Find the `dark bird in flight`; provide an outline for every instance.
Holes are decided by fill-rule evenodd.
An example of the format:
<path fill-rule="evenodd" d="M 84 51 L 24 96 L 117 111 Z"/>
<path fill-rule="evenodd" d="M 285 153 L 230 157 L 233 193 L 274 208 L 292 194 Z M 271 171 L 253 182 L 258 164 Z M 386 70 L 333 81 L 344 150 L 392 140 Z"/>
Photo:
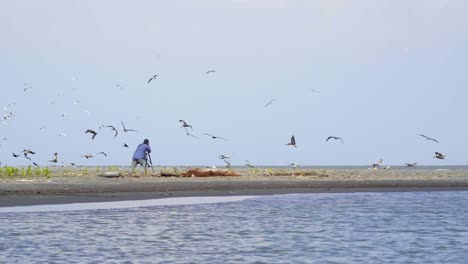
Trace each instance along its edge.
<path fill-rule="evenodd" d="M 437 142 L 435 143 L 439 143 L 437 140 L 422 134 L 419 134 L 419 136 L 423 137 L 427 140 Z"/>
<path fill-rule="evenodd" d="M 203 133 L 203 135 L 210 136 L 212 139 L 216 139 L 227 140 L 224 138 L 212 135 L 207 133 Z"/>
<path fill-rule="evenodd" d="M 21 156 L 17 154 L 15 154 L 14 152 L 12 153 L 13 157 L 16 157 L 14 158 Z"/>
<path fill-rule="evenodd" d="M 91 154 L 87 154 L 89 153 L 85 154 L 81 157 L 87 158 L 85 159 L 93 158 L 93 155 Z"/>
<path fill-rule="evenodd" d="M 212 69 L 214 70 L 210 70 L 206 72 L 206 74 L 215 73 L 216 73 L 216 70 Z"/>
<path fill-rule="evenodd" d="M 105 156 L 106 158 L 107 156 L 108 155 L 104 152 L 101 152 L 97 153 L 97 155 L 101 155 L 100 154 Z"/>
<path fill-rule="evenodd" d="M 136 130 L 132 129 L 127 129 L 124 124 L 122 120 L 121 121 L 121 122 L 123 129 L 124 132 L 138 132 Z"/>
<path fill-rule="evenodd" d="M 254 167 L 250 162 L 249 160 L 245 160 L 246 164 L 244 165 L 247 166 L 251 168 L 255 168 Z"/>
<path fill-rule="evenodd" d="M 89 129 L 88 128 L 85 132 L 85 134 L 90 133 L 93 135 L 92 138 L 93 141 L 94 139 L 97 134 L 98 133 L 93 130 Z"/>
<path fill-rule="evenodd" d="M 191 136 L 199 140 L 200 139 L 196 136 L 190 133 L 186 130 L 187 136 Z"/>
<path fill-rule="evenodd" d="M 125 143 L 121 146 L 128 148 L 130 147 Z"/>
<path fill-rule="evenodd" d="M 71 166 L 76 167 L 76 164 L 72 162 L 73 163 L 70 163 Z"/>
<path fill-rule="evenodd" d="M 293 134 L 290 141 L 290 142 L 285 145 L 288 146 L 292 146 L 297 147 L 296 144 L 295 136 Z"/>
<path fill-rule="evenodd" d="M 58 161 L 58 153 L 54 153 L 54 158 L 48 161 L 50 162 L 57 163 Z"/>
<path fill-rule="evenodd" d="M 441 159 L 445 159 L 445 155 L 441 153 L 437 152 L 435 152 L 435 154 L 434 158 Z"/>
<path fill-rule="evenodd" d="M 184 120 L 180 120 L 178 121 L 182 123 L 182 126 L 180 127 L 183 127 L 185 131 L 187 136 L 191 136 L 197 139 L 199 139 L 198 137 L 190 133 L 189 132 L 187 128 L 187 127 L 191 127 L 190 128 L 193 132 L 193 127 L 185 122 Z"/>
<path fill-rule="evenodd" d="M 329 136 L 326 140 L 327 143 L 330 139 L 339 140 L 341 140 L 341 143 L 343 143 L 343 141 L 341 137 L 331 136 Z"/>
<path fill-rule="evenodd" d="M 33 165 L 37 167 L 41 167 L 35 162 L 33 162 Z"/>
<path fill-rule="evenodd" d="M 228 168 L 231 168 L 231 163 L 225 159 L 222 160 L 226 163 L 226 167 Z"/>
<path fill-rule="evenodd" d="M 109 125 L 105 127 L 111 128 L 115 133 L 114 138 L 115 139 L 118 134 L 118 132 L 116 128 L 113 126 Z"/>
<path fill-rule="evenodd" d="M 406 167 L 416 167 L 417 163 L 405 163 Z"/>
<path fill-rule="evenodd" d="M 180 120 L 178 121 L 182 123 L 182 126 L 180 126 L 186 129 L 188 127 L 190 127 L 193 132 L 193 127 L 185 122 L 184 120 Z"/>
<path fill-rule="evenodd" d="M 219 156 L 219 158 L 224 160 L 225 159 L 229 159 L 230 157 L 223 154 Z"/>
<path fill-rule="evenodd" d="M 276 99 L 274 99 L 270 100 L 267 104 L 265 104 L 264 108 L 266 108 L 272 104 L 275 100 Z"/>
<path fill-rule="evenodd" d="M 34 152 L 29 149 L 24 149 L 23 152 L 24 157 L 27 159 L 31 160 L 28 156 L 28 154 L 30 154 L 34 155 L 36 153 Z"/>
<path fill-rule="evenodd" d="M 23 152 L 25 154 L 34 154 L 32 155 L 36 154 L 36 153 L 29 149 L 23 149 L 22 153 Z"/>
<path fill-rule="evenodd" d="M 151 81 L 157 79 L 157 78 L 159 75 L 160 74 L 156 74 L 154 75 L 150 78 L 149 79 L 147 83 L 149 84 Z"/>

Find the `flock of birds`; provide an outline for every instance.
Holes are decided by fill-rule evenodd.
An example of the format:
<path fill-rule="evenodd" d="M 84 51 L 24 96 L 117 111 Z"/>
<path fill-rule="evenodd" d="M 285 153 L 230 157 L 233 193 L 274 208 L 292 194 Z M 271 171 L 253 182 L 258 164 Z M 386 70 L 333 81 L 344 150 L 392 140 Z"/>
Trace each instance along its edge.
<path fill-rule="evenodd" d="M 119 129 L 113 125 L 103 125 L 99 126 L 99 130 L 104 129 L 108 129 L 112 131 L 114 140 L 119 135 L 119 131 L 124 133 L 131 132 L 138 132 L 137 130 L 126 127 L 123 121 L 121 119 L 121 128 Z M 37 153 L 29 148 L 23 148 L 23 150 L 16 152 L 12 152 L 12 157 L 15 158 L 23 157 L 31 162 L 33 166 L 41 167 L 36 161 L 33 161 L 31 157 Z M 15 113 L 10 109 L 17 103 L 11 103 L 2 107 L 3 111 L 2 120 L 2 125 L 8 125 L 10 121 L 14 119 Z M 77 163 L 73 162 L 65 162 L 59 158 L 58 152 L 54 152 L 51 159 L 47 160 L 48 163 L 55 164 L 55 166 L 61 165 L 62 167 L 71 166 L 75 167 Z M 182 120 L 178 121 L 182 123 L 182 126 L 185 130 L 187 135 L 191 136 L 197 139 L 201 139 L 199 137 L 189 132 L 188 128 L 193 132 L 193 127 Z M 89 134 L 91 140 L 94 140 L 99 133 L 97 129 L 89 128 L 84 130 L 84 134 Z M 87 159 L 91 159 L 98 155 L 101 155 L 107 158 L 107 152 L 101 151 L 96 154 L 88 153 L 81 155 L 82 158 Z M 209 137 L 212 139 L 226 140 L 226 138 L 207 133 L 201 135 Z M 147 81 L 147 85 L 158 79 L 159 74 L 153 74 Z M 31 85 L 25 82 L 23 89 L 25 93 L 33 89 Z M 216 73 L 216 70 L 212 69 L 205 72 L 208 75 Z M 63 118 L 66 117 L 69 113 L 62 113 L 59 115 Z M 78 105 L 81 100 L 73 100 L 73 104 Z M 7 137 L 1 137 L 0 146 L 1 148 L 1 141 L 7 141 Z M 65 133 L 60 133 L 59 136 L 64 137 L 68 135 Z M 124 143 L 121 147 L 129 148 L 128 144 Z M 40 130 L 46 129 L 46 127 L 41 125 Z M 54 104 L 54 101 L 50 101 L 49 105 Z M 78 80 L 74 77 L 72 77 L 73 81 Z M 57 95 L 60 96 L 60 89 Z M 122 88 L 120 84 L 116 86 Z M 2 164 L 0 160 L 0 165 Z"/>
<path fill-rule="evenodd" d="M 419 134 L 419 136 L 429 141 L 436 142 L 434 143 L 439 143 L 439 141 L 433 138 L 427 136 L 423 134 Z M 371 166 L 375 169 L 377 169 L 382 166 L 384 160 L 380 159 L 379 160 Z M 435 156 L 433 158 L 439 159 L 441 160 L 445 159 L 445 155 L 439 152 L 435 152 Z M 415 163 L 405 163 L 406 168 L 407 167 L 411 167 L 413 168 L 417 166 L 417 162 L 413 162 Z M 388 169 L 390 168 L 389 166 L 385 166 L 384 169 Z"/>
<path fill-rule="evenodd" d="M 113 140 L 119 135 L 119 130 L 124 133 L 133 132 L 138 132 L 137 130 L 125 127 L 124 121 L 120 120 L 121 126 L 120 130 L 115 126 L 102 124 L 98 129 L 110 129 L 113 133 Z M 31 155 L 35 155 L 37 153 L 25 147 L 22 151 L 18 152 L 23 154 L 12 153 L 13 158 L 17 158 L 22 156 L 27 160 L 31 161 L 34 166 L 41 166 L 31 159 Z M 15 113 L 8 108 L 15 104 L 13 103 L 2 107 L 3 111 L 2 122 L 6 126 L 9 121 L 15 117 Z M 194 134 L 193 126 L 184 120 L 180 119 L 179 122 L 184 130 L 186 135 L 198 140 L 201 138 Z M 59 154 L 55 152 L 52 158 L 46 162 L 57 164 L 61 163 L 61 166 L 76 166 L 76 162 L 71 162 L 67 163 L 59 159 Z M 219 140 L 226 141 L 226 138 L 208 133 L 201 133 L 200 136 L 208 137 L 214 140 Z M 94 140 L 99 133 L 94 129 L 89 128 L 84 131 L 85 134 L 90 134 L 92 140 Z M 223 154 L 218 157 L 226 163 L 226 167 L 231 168 L 230 156 Z M 101 151 L 94 155 L 90 153 L 86 153 L 81 156 L 86 159 L 92 158 L 98 155 L 107 156 L 105 152 Z M 341 142 L 341 144 L 345 144 L 342 138 L 338 136 L 330 136 L 325 139 L 325 143 L 332 140 Z M 284 145 L 297 148 L 296 139 L 294 135 L 292 135 L 289 141 Z M 427 140 L 435 143 L 439 143 L 439 141 L 423 134 L 418 135 Z M 376 169 L 382 166 L 384 160 L 380 159 L 371 166 Z M 158 78 L 159 74 L 154 74 L 148 79 L 147 84 L 149 85 L 150 83 Z M 439 159 L 445 159 L 445 155 L 439 152 L 435 152 L 434 158 Z M 264 105 L 264 109 L 271 107 L 276 100 L 272 99 Z M 23 92 L 33 89 L 31 85 L 25 83 L 24 85 Z M 255 166 L 248 160 L 245 160 L 245 166 L 252 168 Z M 413 163 L 404 163 L 408 167 L 414 167 L 418 164 L 415 162 Z M 205 72 L 207 75 L 216 73 L 216 70 L 212 69 Z M 299 166 L 297 163 L 293 162 L 288 165 L 294 168 Z M 1 145 L 1 141 L 6 141 L 7 137 L 0 137 L 0 147 Z M 130 148 L 125 142 L 121 147 Z M 76 104 L 80 103 L 79 99 L 72 102 Z M 62 118 L 67 115 L 67 113 L 61 113 Z M 64 133 L 60 133 L 61 137 L 67 135 Z M 314 93 L 320 93 L 319 91 L 313 90 Z M 389 168 L 387 165 L 383 168 Z M 72 80 L 76 80 L 74 76 Z M 41 127 L 42 129 L 46 127 Z"/>
<path fill-rule="evenodd" d="M 34 166 L 40 167 L 40 165 L 31 159 L 30 155 L 34 155 L 37 153 L 29 149 L 24 149 L 17 153 L 22 153 L 24 158 L 32 162 Z M 56 164 L 60 163 L 64 167 L 68 165 L 64 162 L 59 160 L 59 156 L 57 152 L 55 152 L 52 159 L 48 160 L 48 162 Z M 92 129 L 86 129 L 84 133 L 91 135 L 91 140 L 94 140 L 99 133 Z M 101 129 L 103 127 L 110 128 L 114 133 L 114 139 L 119 135 L 118 129 L 111 125 L 104 125 L 99 128 Z M 122 128 L 122 132 L 138 132 L 134 129 L 129 129 L 125 127 L 125 124 L 121 120 Z M 86 153 L 81 156 L 86 159 L 94 158 L 94 155 L 90 153 Z M 21 156 L 21 154 L 17 154 L 13 151 L 12 155 L 15 159 Z M 106 157 L 108 156 L 105 152 L 101 151 L 95 155 L 102 155 Z M 121 146 L 128 148 L 130 147 L 125 143 Z M 76 163 L 72 162 L 71 161 L 70 166 L 76 166 Z M 7 140 L 8 138 L 2 137 L 3 140 Z"/>

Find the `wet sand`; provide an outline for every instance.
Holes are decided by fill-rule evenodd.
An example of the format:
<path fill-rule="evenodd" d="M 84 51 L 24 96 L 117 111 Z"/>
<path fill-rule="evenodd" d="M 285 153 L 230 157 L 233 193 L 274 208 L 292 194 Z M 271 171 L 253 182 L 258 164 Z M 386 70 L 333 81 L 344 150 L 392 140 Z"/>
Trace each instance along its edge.
<path fill-rule="evenodd" d="M 150 173 L 146 176 L 141 173 L 135 176 L 129 175 L 127 169 L 120 168 L 112 173 L 120 172 L 122 177 L 109 178 L 99 176 L 107 169 L 85 168 L 66 169 L 62 168 L 53 168 L 50 177 L 40 176 L 24 177 L 20 176 L 10 177 L 4 176 L 0 178 L 0 207 L 8 206 L 50 204 L 128 200 L 151 199 L 174 197 L 216 196 L 235 195 L 264 195 L 294 193 L 334 192 L 377 192 L 400 191 L 435 191 L 468 190 L 468 170 L 441 170 L 397 169 L 393 170 L 353 169 L 310 169 L 306 170 L 298 169 L 255 169 L 235 168 L 234 171 L 241 176 L 221 177 L 178 177 L 180 173 L 187 170 L 183 168 L 155 168 L 155 174 Z M 175 177 L 169 177 L 161 176 L 161 171 L 168 175 L 178 175 Z"/>

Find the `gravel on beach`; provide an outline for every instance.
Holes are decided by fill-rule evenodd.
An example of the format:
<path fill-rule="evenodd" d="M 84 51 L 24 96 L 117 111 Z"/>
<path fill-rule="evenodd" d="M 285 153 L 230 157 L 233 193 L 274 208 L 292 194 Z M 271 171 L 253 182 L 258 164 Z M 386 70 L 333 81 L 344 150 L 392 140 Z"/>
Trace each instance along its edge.
<path fill-rule="evenodd" d="M 180 177 L 181 173 L 187 171 L 187 168 L 155 168 L 154 175 L 150 169 L 146 176 L 141 171 L 134 175 L 130 174 L 126 168 L 120 168 L 111 172 L 104 169 L 78 168 L 69 169 L 59 168 L 53 168 L 50 177 L 39 176 L 23 177 L 10 177 L 4 176 L 0 178 L 0 206 L 79 202 L 107 201 L 133 199 L 145 199 L 180 196 L 258 195 L 309 192 L 338 192 L 379 191 L 432 190 L 439 190 L 468 189 L 468 170 L 462 169 L 397 169 L 393 170 L 355 169 L 272 169 L 266 168 L 258 169 L 234 168 L 233 171 L 240 176 L 188 177 Z"/>

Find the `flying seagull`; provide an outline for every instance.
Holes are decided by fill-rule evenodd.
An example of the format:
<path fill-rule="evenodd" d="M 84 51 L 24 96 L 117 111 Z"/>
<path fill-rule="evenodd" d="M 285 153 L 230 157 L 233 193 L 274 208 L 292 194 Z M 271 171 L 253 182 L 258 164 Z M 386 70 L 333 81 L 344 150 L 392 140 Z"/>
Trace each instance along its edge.
<path fill-rule="evenodd" d="M 288 165 L 295 169 L 296 168 L 300 165 L 294 162 L 293 162 Z"/>
<path fill-rule="evenodd" d="M 54 153 L 54 158 L 48 161 L 50 162 L 57 163 L 58 161 L 58 153 Z"/>
<path fill-rule="evenodd" d="M 36 153 L 34 152 L 29 149 L 25 149 L 21 152 L 23 152 L 24 157 L 30 160 L 31 160 L 28 156 L 28 154 L 30 154 L 34 155 Z"/>
<path fill-rule="evenodd" d="M 406 167 L 416 167 L 417 163 L 405 163 Z"/>
<path fill-rule="evenodd" d="M 180 120 L 178 121 L 182 123 L 182 126 L 180 126 L 186 129 L 188 127 L 190 127 L 193 132 L 193 127 L 185 122 L 184 120 Z"/>
<path fill-rule="evenodd" d="M 154 75 L 149 79 L 147 83 L 149 84 L 152 80 L 157 79 L 157 78 L 159 74 L 156 74 Z"/>
<path fill-rule="evenodd" d="M 290 142 L 285 145 L 288 146 L 292 146 L 297 147 L 296 144 L 295 137 L 296 136 L 292 135 Z"/>
<path fill-rule="evenodd" d="M 222 160 L 226 163 L 226 167 L 228 168 L 231 168 L 231 163 L 225 159 Z"/>
<path fill-rule="evenodd" d="M 29 89 L 33 89 L 31 88 L 33 87 L 28 84 L 26 83 L 24 84 L 25 88 L 24 86 L 24 92 L 25 92 Z"/>
<path fill-rule="evenodd" d="M 81 156 L 87 159 L 92 158 L 93 158 L 93 155 L 91 154 L 87 154 L 89 153 L 83 155 Z"/>
<path fill-rule="evenodd" d="M 274 99 L 270 100 L 267 104 L 265 104 L 264 108 L 266 108 L 272 104 L 275 100 L 276 99 Z"/>
<path fill-rule="evenodd" d="M 105 156 L 106 158 L 107 156 L 108 155 L 104 152 L 101 152 L 97 153 L 97 155 L 101 155 L 100 154 Z"/>
<path fill-rule="evenodd" d="M 93 130 L 89 129 L 88 128 L 85 132 L 86 135 L 86 133 L 90 133 L 94 136 L 92 136 L 92 140 L 94 140 L 94 139 L 97 134 L 98 133 Z"/>
<path fill-rule="evenodd" d="M 212 69 L 214 70 L 210 70 L 206 72 L 206 74 L 215 73 L 216 73 L 216 70 Z"/>
<path fill-rule="evenodd" d="M 205 135 L 209 136 L 213 139 L 216 139 L 227 140 L 224 138 L 212 135 L 207 133 L 203 133 L 203 135 Z"/>
<path fill-rule="evenodd" d="M 251 168 L 255 168 L 254 167 L 250 162 L 249 160 L 245 160 L 246 164 L 244 165 L 247 166 Z"/>
<path fill-rule="evenodd" d="M 343 141 L 341 137 L 331 136 L 329 136 L 326 140 L 327 143 L 330 139 L 339 140 L 341 140 L 342 144 L 343 142 Z"/>
<path fill-rule="evenodd" d="M 434 158 L 441 159 L 445 159 L 445 155 L 441 153 L 437 152 L 435 152 L 435 154 Z"/>
<path fill-rule="evenodd" d="M 111 128 L 115 133 L 114 138 L 115 139 L 118 134 L 118 132 L 116 128 L 113 126 L 109 125 L 105 127 Z"/>
<path fill-rule="evenodd" d="M 33 162 L 33 165 L 37 167 L 41 167 L 35 162 Z"/>
<path fill-rule="evenodd" d="M 224 160 L 225 159 L 229 159 L 230 157 L 223 154 L 219 156 L 219 158 Z"/>
<path fill-rule="evenodd" d="M 312 89 L 311 88 L 310 93 L 316 94 L 319 94 L 321 92 L 319 90 Z"/>
<path fill-rule="evenodd" d="M 422 134 L 419 134 L 419 136 L 423 137 L 427 140 L 437 142 L 435 143 L 439 143 L 437 140 Z"/>
<path fill-rule="evenodd" d="M 125 143 L 121 146 L 128 148 L 130 147 Z"/>
<path fill-rule="evenodd" d="M 191 136 L 199 140 L 200 139 L 196 136 L 190 133 L 186 130 L 187 136 Z"/>
<path fill-rule="evenodd" d="M 377 162 L 372 165 L 374 167 L 372 168 L 377 168 L 381 166 L 383 162 L 383 159 L 379 159 Z"/>
<path fill-rule="evenodd" d="M 13 157 L 16 157 L 14 158 L 21 156 L 17 154 L 15 154 L 14 152 L 12 153 Z"/>
<path fill-rule="evenodd" d="M 136 130 L 132 129 L 127 129 L 124 124 L 122 120 L 121 119 L 121 123 L 123 127 L 123 131 L 126 132 L 131 132 L 129 131 L 134 132 L 138 132 Z"/>

